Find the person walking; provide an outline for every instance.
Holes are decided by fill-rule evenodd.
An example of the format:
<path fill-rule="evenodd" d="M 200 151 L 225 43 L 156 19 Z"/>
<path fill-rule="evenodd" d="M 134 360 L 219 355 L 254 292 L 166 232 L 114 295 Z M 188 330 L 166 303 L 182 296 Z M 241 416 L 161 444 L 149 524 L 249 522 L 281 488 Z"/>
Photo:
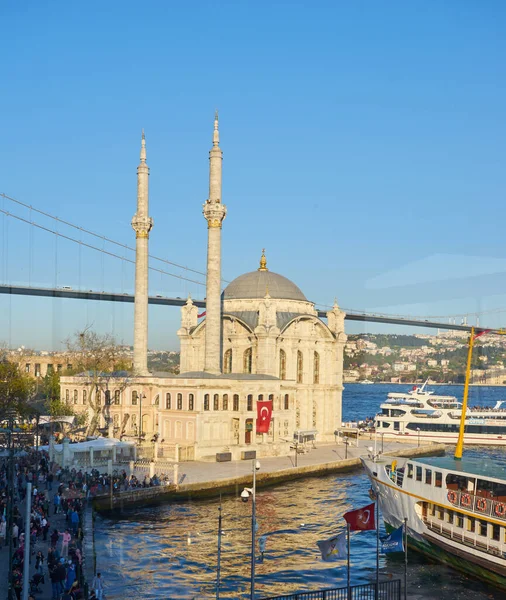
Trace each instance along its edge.
<path fill-rule="evenodd" d="M 70 532 L 67 528 L 64 533 L 60 535 L 62 535 L 62 544 L 61 557 L 68 557 L 68 547 L 69 543 L 71 540 L 71 536 Z"/>
<path fill-rule="evenodd" d="M 70 518 L 73 530 L 74 535 L 77 536 L 79 525 L 79 514 L 75 508 L 74 509 L 71 514 L 71 518 Z"/>
<path fill-rule="evenodd" d="M 54 510 L 54 514 L 58 514 L 60 511 L 60 507 L 61 499 L 59 493 L 56 493 L 53 498 Z"/>
<path fill-rule="evenodd" d="M 19 529 L 18 525 L 15 522 L 12 528 L 12 533 L 13 545 L 16 549 L 18 543 Z"/>
<path fill-rule="evenodd" d="M 103 598 L 103 590 L 104 592 L 103 579 L 101 578 L 101 574 L 99 571 L 94 578 L 92 584 L 92 589 L 94 590 L 97 600 L 102 600 Z"/>

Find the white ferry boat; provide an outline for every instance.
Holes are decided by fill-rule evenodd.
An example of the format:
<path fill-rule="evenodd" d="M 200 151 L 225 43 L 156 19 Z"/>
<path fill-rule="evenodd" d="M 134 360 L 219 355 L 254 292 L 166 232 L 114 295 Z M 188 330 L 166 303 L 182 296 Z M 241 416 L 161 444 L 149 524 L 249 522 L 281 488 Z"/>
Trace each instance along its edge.
<path fill-rule="evenodd" d="M 381 411 L 376 417 L 377 432 L 387 437 L 412 437 L 418 442 L 433 441 L 450 444 L 456 444 L 459 433 L 459 427 L 462 411 L 462 403 L 453 396 L 438 395 L 426 390 L 427 382 L 420 387 L 416 387 L 405 393 L 389 393 L 386 401 L 380 405 Z M 501 408 L 506 402 L 500 401 L 493 407 L 468 407 L 466 411 L 466 445 L 506 445 L 506 408 Z"/>
<path fill-rule="evenodd" d="M 402 525 L 407 518 L 408 543 L 417 550 L 430 557 L 506 590 L 506 483 L 504 466 L 474 458 L 466 458 L 456 462 L 453 457 L 407 459 L 383 457 L 375 459 L 361 457 L 379 502 L 384 521 L 389 531 Z"/>
<path fill-rule="evenodd" d="M 468 442 L 469 418 L 467 403 L 473 343 L 476 336 L 471 328 L 466 378 L 462 405 L 452 408 L 445 405 L 457 402 L 453 398 L 432 395 L 421 388 L 407 398 L 392 398 L 391 401 L 402 400 L 407 413 L 413 409 L 444 411 L 440 418 L 449 418 L 447 412 L 459 410 L 462 416 L 454 457 L 424 458 L 386 457 L 369 448 L 369 456 L 360 458 L 372 483 L 372 488 L 388 531 L 405 525 L 409 545 L 434 560 L 446 563 L 470 576 L 474 576 L 506 591 L 506 465 L 495 463 L 487 457 L 480 458 L 463 456 L 464 440 Z M 431 406 L 412 406 L 413 402 Z M 500 407 L 491 414 L 501 414 Z"/>

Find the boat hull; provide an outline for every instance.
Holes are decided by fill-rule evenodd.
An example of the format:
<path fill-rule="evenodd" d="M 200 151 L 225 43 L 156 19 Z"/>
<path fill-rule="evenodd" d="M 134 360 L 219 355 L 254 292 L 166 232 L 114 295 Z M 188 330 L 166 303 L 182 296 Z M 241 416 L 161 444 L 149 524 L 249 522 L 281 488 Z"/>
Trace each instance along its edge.
<path fill-rule="evenodd" d="M 459 543 L 458 539 L 445 537 L 437 531 L 429 528 L 424 521 L 422 504 L 425 502 L 432 503 L 430 498 L 423 499 L 417 494 L 394 485 L 384 472 L 384 463 L 373 461 L 369 458 L 362 457 L 363 464 L 369 477 L 381 511 L 385 525 L 388 531 L 397 528 L 407 520 L 408 546 L 432 560 L 443 563 L 470 576 L 484 581 L 506 591 L 506 560 L 504 555 L 492 555 L 481 551 L 476 547 Z"/>

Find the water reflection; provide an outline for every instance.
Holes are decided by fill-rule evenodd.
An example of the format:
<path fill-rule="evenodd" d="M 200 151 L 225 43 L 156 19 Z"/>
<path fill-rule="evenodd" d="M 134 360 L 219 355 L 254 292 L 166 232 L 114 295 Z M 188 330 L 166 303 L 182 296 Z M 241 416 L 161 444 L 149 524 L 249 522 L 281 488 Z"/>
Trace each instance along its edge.
<path fill-rule="evenodd" d="M 97 563 L 107 582 L 107 599 L 112 600 L 123 598 L 170 599 L 215 598 L 218 513 L 218 500 L 209 500 L 133 510 L 115 520 L 96 518 Z M 343 512 L 371 502 L 368 496 L 369 483 L 362 471 L 352 474 L 315 478 L 289 483 L 257 493 L 258 536 L 267 535 L 266 549 L 262 562 L 257 551 L 256 586 L 258 598 L 298 591 L 346 585 L 346 563 L 322 563 L 316 542 L 344 529 Z M 229 599 L 247 598 L 249 593 L 251 534 L 251 504 L 242 502 L 239 498 L 223 498 L 222 578 L 221 597 Z M 409 562 L 409 599 L 425 599 L 444 598 L 459 600 L 482 600 L 502 597 L 500 593 L 440 565 L 433 565 L 425 559 L 411 554 Z M 361 583 L 375 579 L 376 549 L 375 532 L 361 532 L 353 536 L 351 545 L 352 583 Z M 385 386 L 347 386 L 348 398 L 352 398 L 345 419 L 375 413 L 385 396 Z M 382 578 L 403 578 L 403 563 L 392 556 L 382 557 L 380 563 Z M 495 455 L 504 460 L 505 451 L 493 450 Z M 491 451 L 481 450 L 484 460 Z"/>

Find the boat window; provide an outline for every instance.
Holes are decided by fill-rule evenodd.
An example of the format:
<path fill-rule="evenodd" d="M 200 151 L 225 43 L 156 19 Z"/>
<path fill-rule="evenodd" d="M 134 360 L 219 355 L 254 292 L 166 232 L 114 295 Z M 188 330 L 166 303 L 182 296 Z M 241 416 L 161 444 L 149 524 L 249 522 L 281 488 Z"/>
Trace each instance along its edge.
<path fill-rule="evenodd" d="M 501 529 L 499 525 L 494 524 L 492 527 L 492 539 L 496 541 L 500 541 L 500 529 Z"/>
<path fill-rule="evenodd" d="M 468 481 L 467 477 L 454 474 L 448 474 L 446 478 L 446 485 L 447 489 L 454 490 L 468 491 Z"/>
<path fill-rule="evenodd" d="M 390 427 L 390 423 L 386 422 L 382 422 L 382 424 L 383 428 L 387 428 Z"/>
<path fill-rule="evenodd" d="M 407 477 L 409 478 L 413 478 L 413 465 L 409 463 L 408 464 L 408 470 Z"/>
<path fill-rule="evenodd" d="M 391 416 L 393 417 L 404 416 L 406 413 L 406 411 L 398 409 L 392 409 L 391 412 Z"/>
<path fill-rule="evenodd" d="M 482 520 L 480 520 L 479 523 L 479 534 L 486 537 L 487 535 L 487 522 Z"/>
<path fill-rule="evenodd" d="M 474 533 L 475 531 L 475 518 L 471 517 L 468 518 L 468 523 L 467 530 L 470 532 Z"/>
<path fill-rule="evenodd" d="M 442 486 L 442 473 L 436 471 L 435 474 L 435 487 L 437 487 L 441 488 Z"/>
<path fill-rule="evenodd" d="M 442 507 L 438 507 L 438 518 L 439 520 L 443 520 L 444 514 L 444 509 Z"/>
<path fill-rule="evenodd" d="M 464 526 L 464 520 L 462 516 L 458 515 L 457 514 L 456 522 L 456 526 L 460 528 L 463 528 Z"/>
<path fill-rule="evenodd" d="M 390 412 L 389 409 L 385 408 L 382 409 L 382 414 L 386 416 L 390 416 Z"/>
<path fill-rule="evenodd" d="M 447 514 L 447 521 L 449 524 L 453 524 L 454 520 L 454 512 L 450 510 Z"/>
<path fill-rule="evenodd" d="M 416 468 L 416 481 L 422 481 L 422 467 L 418 466 Z"/>
<path fill-rule="evenodd" d="M 432 485 L 432 470 L 428 469 L 426 469 L 425 474 L 425 483 L 429 485 Z"/>
<path fill-rule="evenodd" d="M 436 505 L 432 505 L 431 510 L 431 515 L 434 516 L 435 516 L 436 512 Z"/>

